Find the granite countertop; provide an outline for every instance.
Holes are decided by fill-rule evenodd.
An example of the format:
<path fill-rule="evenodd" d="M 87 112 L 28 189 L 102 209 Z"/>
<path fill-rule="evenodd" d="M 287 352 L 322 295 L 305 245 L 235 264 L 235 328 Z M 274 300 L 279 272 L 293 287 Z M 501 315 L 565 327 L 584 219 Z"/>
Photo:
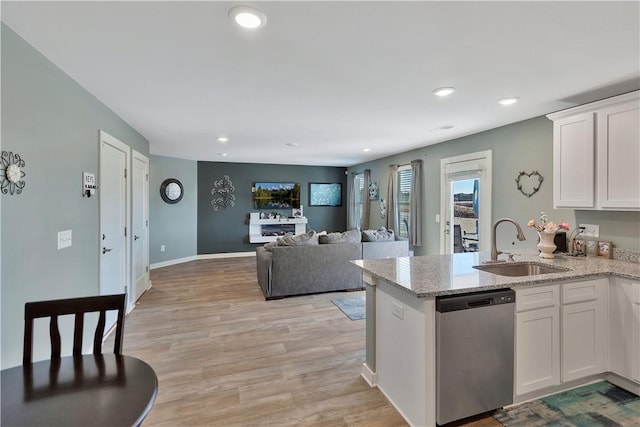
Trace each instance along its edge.
<path fill-rule="evenodd" d="M 640 264 L 636 263 L 593 257 L 572 257 L 560 254 L 553 259 L 543 259 L 538 257 L 537 252 L 525 253 L 516 256 L 516 262 L 538 262 L 567 269 L 563 272 L 521 277 L 508 277 L 478 270 L 472 267 L 490 260 L 490 252 L 475 252 L 454 254 L 392 258 L 373 260 L 357 260 L 351 262 L 366 272 L 418 297 L 433 297 L 443 295 L 507 288 L 512 288 L 558 282 L 592 278 L 600 276 L 616 276 L 640 281 Z"/>

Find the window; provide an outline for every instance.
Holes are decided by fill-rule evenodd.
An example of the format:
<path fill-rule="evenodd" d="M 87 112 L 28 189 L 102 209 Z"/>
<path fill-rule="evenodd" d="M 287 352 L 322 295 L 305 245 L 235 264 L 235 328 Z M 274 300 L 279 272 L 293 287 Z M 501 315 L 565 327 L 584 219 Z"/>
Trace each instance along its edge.
<path fill-rule="evenodd" d="M 412 181 L 412 173 L 410 165 L 399 166 L 397 173 L 398 193 L 397 199 L 398 221 L 399 221 L 398 228 L 398 236 L 402 239 L 408 239 L 409 235 L 409 226 L 411 193 Z"/>
<path fill-rule="evenodd" d="M 358 229 L 361 229 L 364 198 L 366 195 L 364 189 L 364 174 L 360 173 L 355 175 L 354 187 L 355 191 L 356 213 L 356 225 Z"/>

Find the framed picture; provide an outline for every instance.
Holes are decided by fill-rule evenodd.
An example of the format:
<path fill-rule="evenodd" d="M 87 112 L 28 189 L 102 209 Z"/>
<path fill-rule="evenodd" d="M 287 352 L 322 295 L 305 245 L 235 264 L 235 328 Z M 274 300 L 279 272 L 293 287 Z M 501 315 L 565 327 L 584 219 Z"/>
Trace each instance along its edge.
<path fill-rule="evenodd" d="M 369 197 L 369 201 L 370 200 L 374 201 L 379 199 L 379 187 L 377 182 L 371 182 L 369 185 L 368 193 Z"/>
<path fill-rule="evenodd" d="M 288 209 L 300 207 L 300 184 L 291 182 L 284 183 L 262 182 L 256 182 L 252 190 L 253 194 L 254 208 L 259 210 L 268 209 Z"/>
<path fill-rule="evenodd" d="M 342 206 L 342 183 L 309 183 L 309 206 Z"/>
<path fill-rule="evenodd" d="M 292 211 L 292 217 L 295 218 L 302 218 L 303 216 L 303 207 L 301 206 L 298 208 L 293 208 Z"/>
<path fill-rule="evenodd" d="M 612 249 L 612 243 L 608 241 L 598 241 L 597 244 L 597 255 L 598 257 L 611 258 Z"/>

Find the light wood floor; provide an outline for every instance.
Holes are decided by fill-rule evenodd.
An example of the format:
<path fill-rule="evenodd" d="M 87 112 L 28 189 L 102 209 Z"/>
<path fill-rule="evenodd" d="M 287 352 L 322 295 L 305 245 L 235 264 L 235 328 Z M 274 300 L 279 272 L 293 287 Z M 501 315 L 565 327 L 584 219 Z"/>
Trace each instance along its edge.
<path fill-rule="evenodd" d="M 143 359 L 152 366 L 158 375 L 159 391 L 156 402 L 144 424 L 150 426 L 378 426 L 387 427 L 407 425 L 378 389 L 369 387 L 359 374 L 365 357 L 365 321 L 350 321 L 330 300 L 348 294 L 338 293 L 296 297 L 266 302 L 256 282 L 255 259 L 251 257 L 196 261 L 153 270 L 151 276 L 153 287 L 143 295 L 135 309 L 127 318 L 125 324 L 124 353 Z M 466 426 L 501 426 L 492 418 L 487 417 Z"/>

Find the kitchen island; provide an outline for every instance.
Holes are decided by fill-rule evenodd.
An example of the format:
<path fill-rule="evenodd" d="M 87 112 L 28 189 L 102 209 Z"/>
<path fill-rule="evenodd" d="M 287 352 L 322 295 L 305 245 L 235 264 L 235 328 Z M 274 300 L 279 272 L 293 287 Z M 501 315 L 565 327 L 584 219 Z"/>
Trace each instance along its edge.
<path fill-rule="evenodd" d="M 472 268 L 490 260 L 489 252 L 352 261 L 362 269 L 366 285 L 367 313 L 367 353 L 362 375 L 371 385 L 378 386 L 409 424 L 419 426 L 434 426 L 436 418 L 436 348 L 435 301 L 438 296 L 511 288 L 522 294 L 516 298 L 516 382 L 514 402 L 526 400 L 542 393 L 553 392 L 598 378 L 606 378 L 636 393 L 640 390 L 640 276 L 640 264 L 599 258 L 559 256 L 553 259 L 541 259 L 533 252 L 518 257 L 517 262 L 534 262 L 562 268 L 561 272 L 519 277 L 502 276 Z M 532 314 L 544 313 L 539 323 L 549 330 L 548 352 L 537 358 L 548 362 L 548 366 L 535 358 L 526 341 L 532 339 L 531 332 L 542 328 L 530 329 Z M 570 349 L 561 353 L 562 342 L 572 344 L 571 335 L 582 336 L 581 340 L 592 345 L 594 354 L 591 369 L 581 366 L 575 369 Z M 585 316 L 593 316 L 598 325 L 590 342 L 581 334 L 560 330 L 576 323 L 584 324 Z M 609 341 L 625 344 L 622 350 L 610 348 Z M 534 350 L 546 350 L 545 343 L 533 345 Z M 566 339 L 561 341 L 561 332 L 565 332 Z M 613 303 L 623 305 L 609 309 Z"/>

